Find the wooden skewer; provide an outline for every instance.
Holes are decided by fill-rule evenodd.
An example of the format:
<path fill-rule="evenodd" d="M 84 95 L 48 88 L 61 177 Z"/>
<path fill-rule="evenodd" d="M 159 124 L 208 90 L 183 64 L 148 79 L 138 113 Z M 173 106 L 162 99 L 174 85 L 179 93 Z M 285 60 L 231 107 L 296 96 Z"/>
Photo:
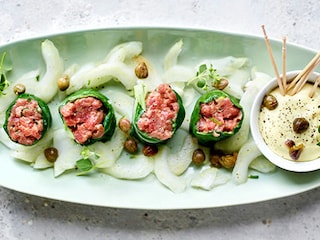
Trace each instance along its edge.
<path fill-rule="evenodd" d="M 318 65 L 320 65 L 320 51 L 314 57 L 296 77 L 291 81 L 289 85 L 287 85 L 286 68 L 286 38 L 284 35 L 282 45 L 282 80 L 280 77 L 271 48 L 270 42 L 267 35 L 263 24 L 262 28 L 268 52 L 270 56 L 271 61 L 276 77 L 279 87 L 280 92 L 283 96 L 288 92 L 291 96 L 297 93 L 301 90 L 308 80 L 310 76 Z M 315 81 L 312 89 L 309 94 L 310 97 L 313 97 L 317 88 L 320 83 L 320 75 Z"/>
<path fill-rule="evenodd" d="M 313 97 L 318 86 L 320 82 L 320 74 L 316 79 L 312 89 L 311 90 L 309 94 L 309 97 L 312 98 Z"/>
<path fill-rule="evenodd" d="M 286 94 L 287 83 L 286 72 L 286 38 L 284 35 L 283 39 L 282 50 L 282 83 L 284 90 L 284 94 Z"/>
<path fill-rule="evenodd" d="M 276 76 L 277 81 L 279 86 L 280 92 L 283 95 L 285 95 L 285 93 L 281 79 L 276 65 L 274 57 L 272 51 L 271 47 L 270 42 L 267 35 L 263 24 L 262 27 L 261 25 L 264 34 L 265 40 L 269 55 L 270 55 L 271 62 Z"/>
<path fill-rule="evenodd" d="M 319 65 L 320 61 L 320 56 L 317 60 L 316 58 L 314 62 L 312 59 L 312 64 L 308 64 L 309 67 L 304 69 L 300 79 L 299 78 L 299 82 L 298 82 L 290 93 L 290 95 L 293 95 L 300 91 L 308 80 L 309 77 L 317 66 Z"/>
<path fill-rule="evenodd" d="M 297 82 L 298 82 L 308 69 L 310 69 L 320 58 L 320 53 L 319 51 L 316 55 L 306 66 L 295 78 L 288 86 L 287 89 L 287 91 L 292 89 L 292 88 L 296 87 Z"/>

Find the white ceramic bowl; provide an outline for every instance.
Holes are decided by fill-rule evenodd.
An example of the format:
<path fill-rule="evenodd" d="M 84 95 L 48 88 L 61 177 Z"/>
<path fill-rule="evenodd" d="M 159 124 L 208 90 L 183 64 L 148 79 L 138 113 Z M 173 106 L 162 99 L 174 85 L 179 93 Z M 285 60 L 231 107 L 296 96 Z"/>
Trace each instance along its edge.
<path fill-rule="evenodd" d="M 312 171 L 320 169 L 320 158 L 314 160 L 308 161 L 293 161 L 283 158 L 276 154 L 271 150 L 269 148 L 265 142 L 259 130 L 259 124 L 258 119 L 261 106 L 265 95 L 278 86 L 276 78 L 274 78 L 265 86 L 261 89 L 254 100 L 251 112 L 250 119 L 250 126 L 252 135 L 255 142 L 257 146 L 264 156 L 268 158 L 272 163 L 281 168 L 287 170 L 295 172 L 305 172 Z M 293 71 L 287 73 L 287 78 L 290 82 L 300 71 Z M 308 82 L 314 82 L 319 74 L 314 72 L 309 78 Z"/>

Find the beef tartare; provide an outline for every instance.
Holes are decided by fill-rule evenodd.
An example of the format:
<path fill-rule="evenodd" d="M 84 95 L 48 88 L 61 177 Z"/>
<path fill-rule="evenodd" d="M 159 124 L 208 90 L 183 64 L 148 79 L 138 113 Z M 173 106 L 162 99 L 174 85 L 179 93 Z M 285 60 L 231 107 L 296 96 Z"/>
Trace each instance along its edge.
<path fill-rule="evenodd" d="M 144 142 L 153 144 L 160 143 L 166 141 L 172 137 L 177 129 L 181 126 L 185 116 L 185 111 L 182 102 L 181 97 L 167 84 L 161 84 L 153 91 L 147 94 L 144 100 L 145 102 L 142 104 L 136 104 L 135 115 L 133 126 L 135 132 L 139 139 Z"/>
<path fill-rule="evenodd" d="M 39 141 L 44 135 L 47 130 L 51 124 L 51 116 L 50 111 L 47 105 L 40 99 L 33 95 L 24 93 L 18 96 L 16 100 L 12 102 L 8 109 L 6 113 L 6 119 L 4 125 L 4 129 L 7 133 L 11 140 L 17 143 L 28 146 L 32 145 Z"/>
<path fill-rule="evenodd" d="M 244 114 L 242 108 L 239 104 L 238 100 L 222 91 L 218 90 L 214 90 L 201 96 L 198 100 L 194 108 L 193 112 L 191 116 L 190 127 L 190 133 L 198 139 L 199 143 L 205 144 L 211 142 L 215 142 L 231 136 L 235 134 L 240 128 L 242 123 L 243 115 Z"/>
<path fill-rule="evenodd" d="M 116 121 L 113 108 L 109 102 L 108 98 L 97 91 L 89 89 L 81 90 L 69 96 L 62 104 L 59 108 L 60 115 L 66 127 L 71 131 L 76 142 L 82 145 L 87 145 L 97 141 L 106 141 L 110 139 L 114 132 Z"/>

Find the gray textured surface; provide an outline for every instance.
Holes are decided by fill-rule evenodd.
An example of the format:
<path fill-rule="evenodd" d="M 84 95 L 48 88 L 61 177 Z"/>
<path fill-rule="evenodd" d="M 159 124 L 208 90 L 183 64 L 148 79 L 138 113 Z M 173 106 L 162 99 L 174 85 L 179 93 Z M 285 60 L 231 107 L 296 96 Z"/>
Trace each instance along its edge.
<path fill-rule="evenodd" d="M 40 198 L 0 188 L 0 239 L 7 239 L 318 239 L 320 234 L 320 188 L 296 196 L 254 204 L 212 209 L 168 211 L 154 211 L 115 209 L 79 205 Z M 265 24 L 270 37 L 280 38 L 285 34 L 290 42 L 320 50 L 320 4 L 319 0 L 301 1 L 296 0 L 274 1 L 250 0 L 246 1 L 236 0 L 197 1 L 193 0 L 163 1 L 154 1 L 150 0 L 136 1 L 123 0 L 115 1 L 92 0 L 86 1 L 28 0 L 24 1 L 14 0 L 8 1 L 0 0 L 0 43 L 2 44 L 19 39 L 65 31 L 102 27 L 129 26 L 156 26 L 197 27 L 251 34 L 261 35 L 260 25 Z"/>

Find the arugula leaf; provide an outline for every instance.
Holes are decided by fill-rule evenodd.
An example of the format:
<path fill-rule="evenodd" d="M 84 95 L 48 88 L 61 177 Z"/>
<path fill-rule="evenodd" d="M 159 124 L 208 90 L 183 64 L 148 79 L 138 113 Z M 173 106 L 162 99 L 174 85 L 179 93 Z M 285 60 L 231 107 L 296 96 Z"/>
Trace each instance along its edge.
<path fill-rule="evenodd" d="M 3 91 L 9 86 L 9 82 L 6 76 L 6 72 L 10 71 L 12 69 L 9 65 L 9 67 L 4 65 L 4 61 L 6 54 L 6 52 L 5 51 L 2 55 L 0 62 L 0 94 L 3 94 Z"/>
<path fill-rule="evenodd" d="M 195 77 L 188 81 L 188 85 L 192 83 L 196 82 L 196 86 L 204 90 L 208 90 L 209 87 L 214 87 L 218 85 L 219 85 L 220 81 L 221 80 L 219 75 L 210 63 L 209 67 L 205 64 L 201 64 L 203 65 L 200 65 Z"/>

